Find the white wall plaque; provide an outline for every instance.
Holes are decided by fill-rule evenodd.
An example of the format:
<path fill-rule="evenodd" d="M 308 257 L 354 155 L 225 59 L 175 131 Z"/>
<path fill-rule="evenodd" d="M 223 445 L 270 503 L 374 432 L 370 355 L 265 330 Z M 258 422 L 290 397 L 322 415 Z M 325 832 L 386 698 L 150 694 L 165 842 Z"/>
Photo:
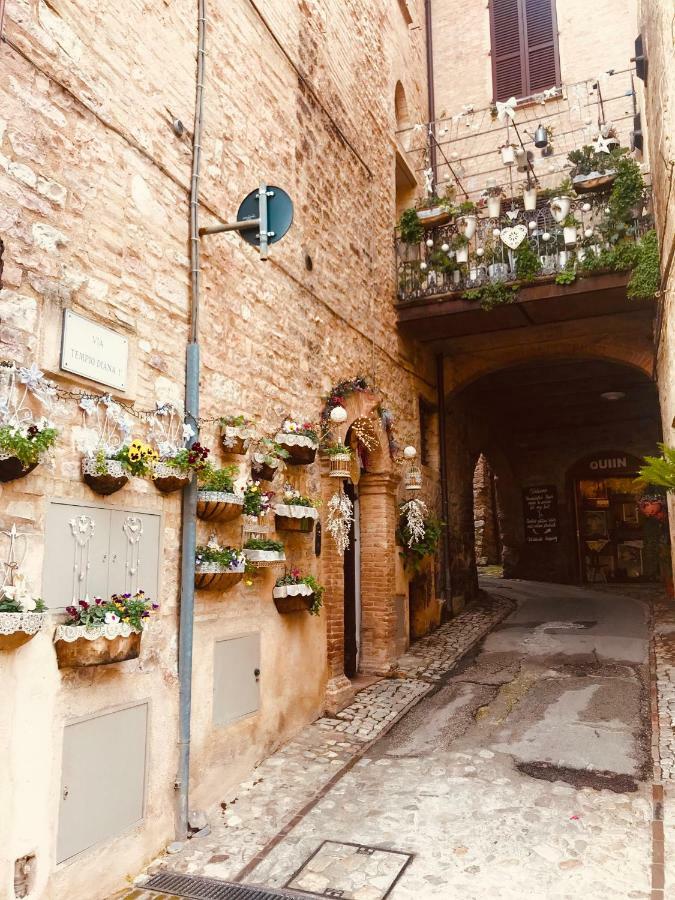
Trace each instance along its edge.
<path fill-rule="evenodd" d="M 64 310 L 64 316 L 60 366 L 62 370 L 78 374 L 105 385 L 124 390 L 127 386 L 128 352 L 128 338 L 112 330 L 69 310 Z"/>

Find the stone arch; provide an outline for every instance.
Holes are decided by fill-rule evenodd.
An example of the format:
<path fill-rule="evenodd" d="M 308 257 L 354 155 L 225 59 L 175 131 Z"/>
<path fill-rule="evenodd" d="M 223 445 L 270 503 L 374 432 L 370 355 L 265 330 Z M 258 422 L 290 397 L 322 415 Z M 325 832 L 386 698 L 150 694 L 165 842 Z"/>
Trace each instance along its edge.
<path fill-rule="evenodd" d="M 333 428 L 336 437 L 344 439 L 356 419 L 367 417 L 373 422 L 380 446 L 366 454 L 366 467 L 358 482 L 360 513 L 360 574 L 362 602 L 361 635 L 359 672 L 371 674 L 386 674 L 407 644 L 407 607 L 404 593 L 399 590 L 401 566 L 395 540 L 398 512 L 397 495 L 400 475 L 389 451 L 388 437 L 378 412 L 380 398 L 370 391 L 358 391 L 345 398 L 343 402 L 348 418 L 338 427 Z M 326 589 L 324 605 L 326 611 L 328 680 L 326 702 L 327 711 L 334 712 L 350 700 L 354 689 L 344 673 L 344 611 L 345 595 L 343 558 L 338 554 L 330 535 L 326 533 L 322 558 L 322 573 Z M 324 507 L 338 488 L 338 481 L 330 477 L 328 466 L 325 462 L 322 473 Z"/>
<path fill-rule="evenodd" d="M 397 130 L 409 127 L 411 125 L 409 109 L 405 91 L 402 82 L 398 80 L 395 87 L 394 98 L 396 125 Z"/>

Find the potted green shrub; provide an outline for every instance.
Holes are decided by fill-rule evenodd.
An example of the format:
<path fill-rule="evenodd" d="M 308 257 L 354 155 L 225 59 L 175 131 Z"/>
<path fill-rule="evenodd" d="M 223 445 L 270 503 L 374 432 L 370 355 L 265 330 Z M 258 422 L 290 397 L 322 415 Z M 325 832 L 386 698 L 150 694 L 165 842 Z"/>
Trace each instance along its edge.
<path fill-rule="evenodd" d="M 477 208 L 475 203 L 467 199 L 461 202 L 458 209 L 457 226 L 461 235 L 468 241 L 472 239 L 476 231 L 477 222 L 476 213 Z"/>
<path fill-rule="evenodd" d="M 501 214 L 501 208 L 502 198 L 504 195 L 504 190 L 501 186 L 494 184 L 487 187 L 485 191 L 485 195 L 487 203 L 487 209 L 488 217 L 498 219 Z"/>
<path fill-rule="evenodd" d="M 570 212 L 572 199 L 574 196 L 574 190 L 570 178 L 566 178 L 554 189 L 552 198 L 549 202 L 551 213 L 555 221 L 560 224 Z"/>
<path fill-rule="evenodd" d="M 565 246 L 571 246 L 577 243 L 577 229 L 578 223 L 573 214 L 569 214 L 562 220 L 563 234 L 563 238 Z"/>
<path fill-rule="evenodd" d="M 523 203 L 525 211 L 535 211 L 537 207 L 538 191 L 536 184 L 533 184 L 526 180 L 523 185 Z"/>
<path fill-rule="evenodd" d="M 234 480 L 239 472 L 238 466 L 234 465 L 217 468 L 208 465 L 198 473 L 199 483 L 199 489 L 197 495 L 197 516 L 203 520 L 222 521 L 229 521 L 236 518 L 242 513 L 244 501 L 243 497 L 235 491 Z"/>
<path fill-rule="evenodd" d="M 423 237 L 424 232 L 424 228 L 415 209 L 411 208 L 404 211 L 399 219 L 398 228 L 400 238 L 403 243 L 410 245 L 419 244 Z"/>
<path fill-rule="evenodd" d="M 56 628 L 54 642 L 59 668 L 96 666 L 120 662 L 138 657 L 140 653 L 141 639 L 144 627 L 152 611 L 159 608 L 147 598 L 141 589 L 134 593 L 114 594 L 108 602 L 96 597 L 93 601 L 83 600 L 66 608 L 67 621 Z"/>
<path fill-rule="evenodd" d="M 454 236 L 452 245 L 454 249 L 456 262 L 459 264 L 464 264 L 468 262 L 469 250 L 467 237 L 463 234 L 459 233 Z"/>
<path fill-rule="evenodd" d="M 282 614 L 299 611 L 307 611 L 313 615 L 318 615 L 323 604 L 322 598 L 325 588 L 311 575 L 302 575 L 299 569 L 294 568 L 277 579 L 273 591 L 273 599 L 278 612 Z"/>

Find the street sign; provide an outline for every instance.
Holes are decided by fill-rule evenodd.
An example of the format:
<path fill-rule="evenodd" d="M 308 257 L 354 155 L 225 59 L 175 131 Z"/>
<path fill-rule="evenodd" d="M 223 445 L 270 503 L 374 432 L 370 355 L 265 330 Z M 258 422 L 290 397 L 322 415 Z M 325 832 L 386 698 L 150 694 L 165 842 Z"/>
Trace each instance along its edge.
<path fill-rule="evenodd" d="M 239 228 L 241 237 L 250 244 L 261 249 L 261 256 L 266 256 L 266 245 L 276 243 L 287 233 L 293 221 L 293 204 L 288 194 L 280 188 L 275 186 L 267 186 L 264 192 L 262 186 L 249 194 L 242 202 L 237 213 L 237 224 L 243 223 L 249 220 L 259 221 L 259 227 L 254 227 L 250 229 Z M 264 202 L 260 203 L 261 195 Z"/>

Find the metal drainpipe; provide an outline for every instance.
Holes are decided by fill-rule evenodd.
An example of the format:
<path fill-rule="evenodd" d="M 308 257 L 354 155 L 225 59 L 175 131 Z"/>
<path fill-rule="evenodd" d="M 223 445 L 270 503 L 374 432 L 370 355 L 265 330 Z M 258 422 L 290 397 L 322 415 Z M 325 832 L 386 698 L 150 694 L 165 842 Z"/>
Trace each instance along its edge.
<path fill-rule="evenodd" d="M 176 783 L 178 802 L 176 831 L 178 840 L 185 840 L 188 828 L 193 638 L 195 588 L 194 584 L 195 572 L 197 483 L 194 477 L 183 493 L 182 508 L 182 545 L 178 656 L 179 692 L 179 762 Z M 205 60 L 206 20 L 206 0 L 198 0 L 198 32 L 197 73 L 190 200 L 190 236 L 191 302 L 189 339 L 186 351 L 186 420 L 197 429 L 199 410 L 199 353 L 198 332 L 200 287 L 199 204 L 199 178 L 200 174 Z"/>
<path fill-rule="evenodd" d="M 439 353 L 436 357 L 436 373 L 439 425 L 439 447 L 441 491 L 441 515 L 445 526 L 442 530 L 442 590 L 441 595 L 445 603 L 446 609 L 452 615 L 452 601 L 450 559 L 449 522 L 447 463 L 446 411 L 445 400 L 444 371 L 444 357 Z"/>
<path fill-rule="evenodd" d="M 435 136 L 435 103 L 434 80 L 433 48 L 431 0 L 425 0 L 425 24 L 426 46 L 426 61 L 428 96 L 428 111 L 429 127 L 435 140 L 430 140 L 430 165 L 432 169 L 432 180 L 434 192 L 436 188 L 437 154 Z"/>

